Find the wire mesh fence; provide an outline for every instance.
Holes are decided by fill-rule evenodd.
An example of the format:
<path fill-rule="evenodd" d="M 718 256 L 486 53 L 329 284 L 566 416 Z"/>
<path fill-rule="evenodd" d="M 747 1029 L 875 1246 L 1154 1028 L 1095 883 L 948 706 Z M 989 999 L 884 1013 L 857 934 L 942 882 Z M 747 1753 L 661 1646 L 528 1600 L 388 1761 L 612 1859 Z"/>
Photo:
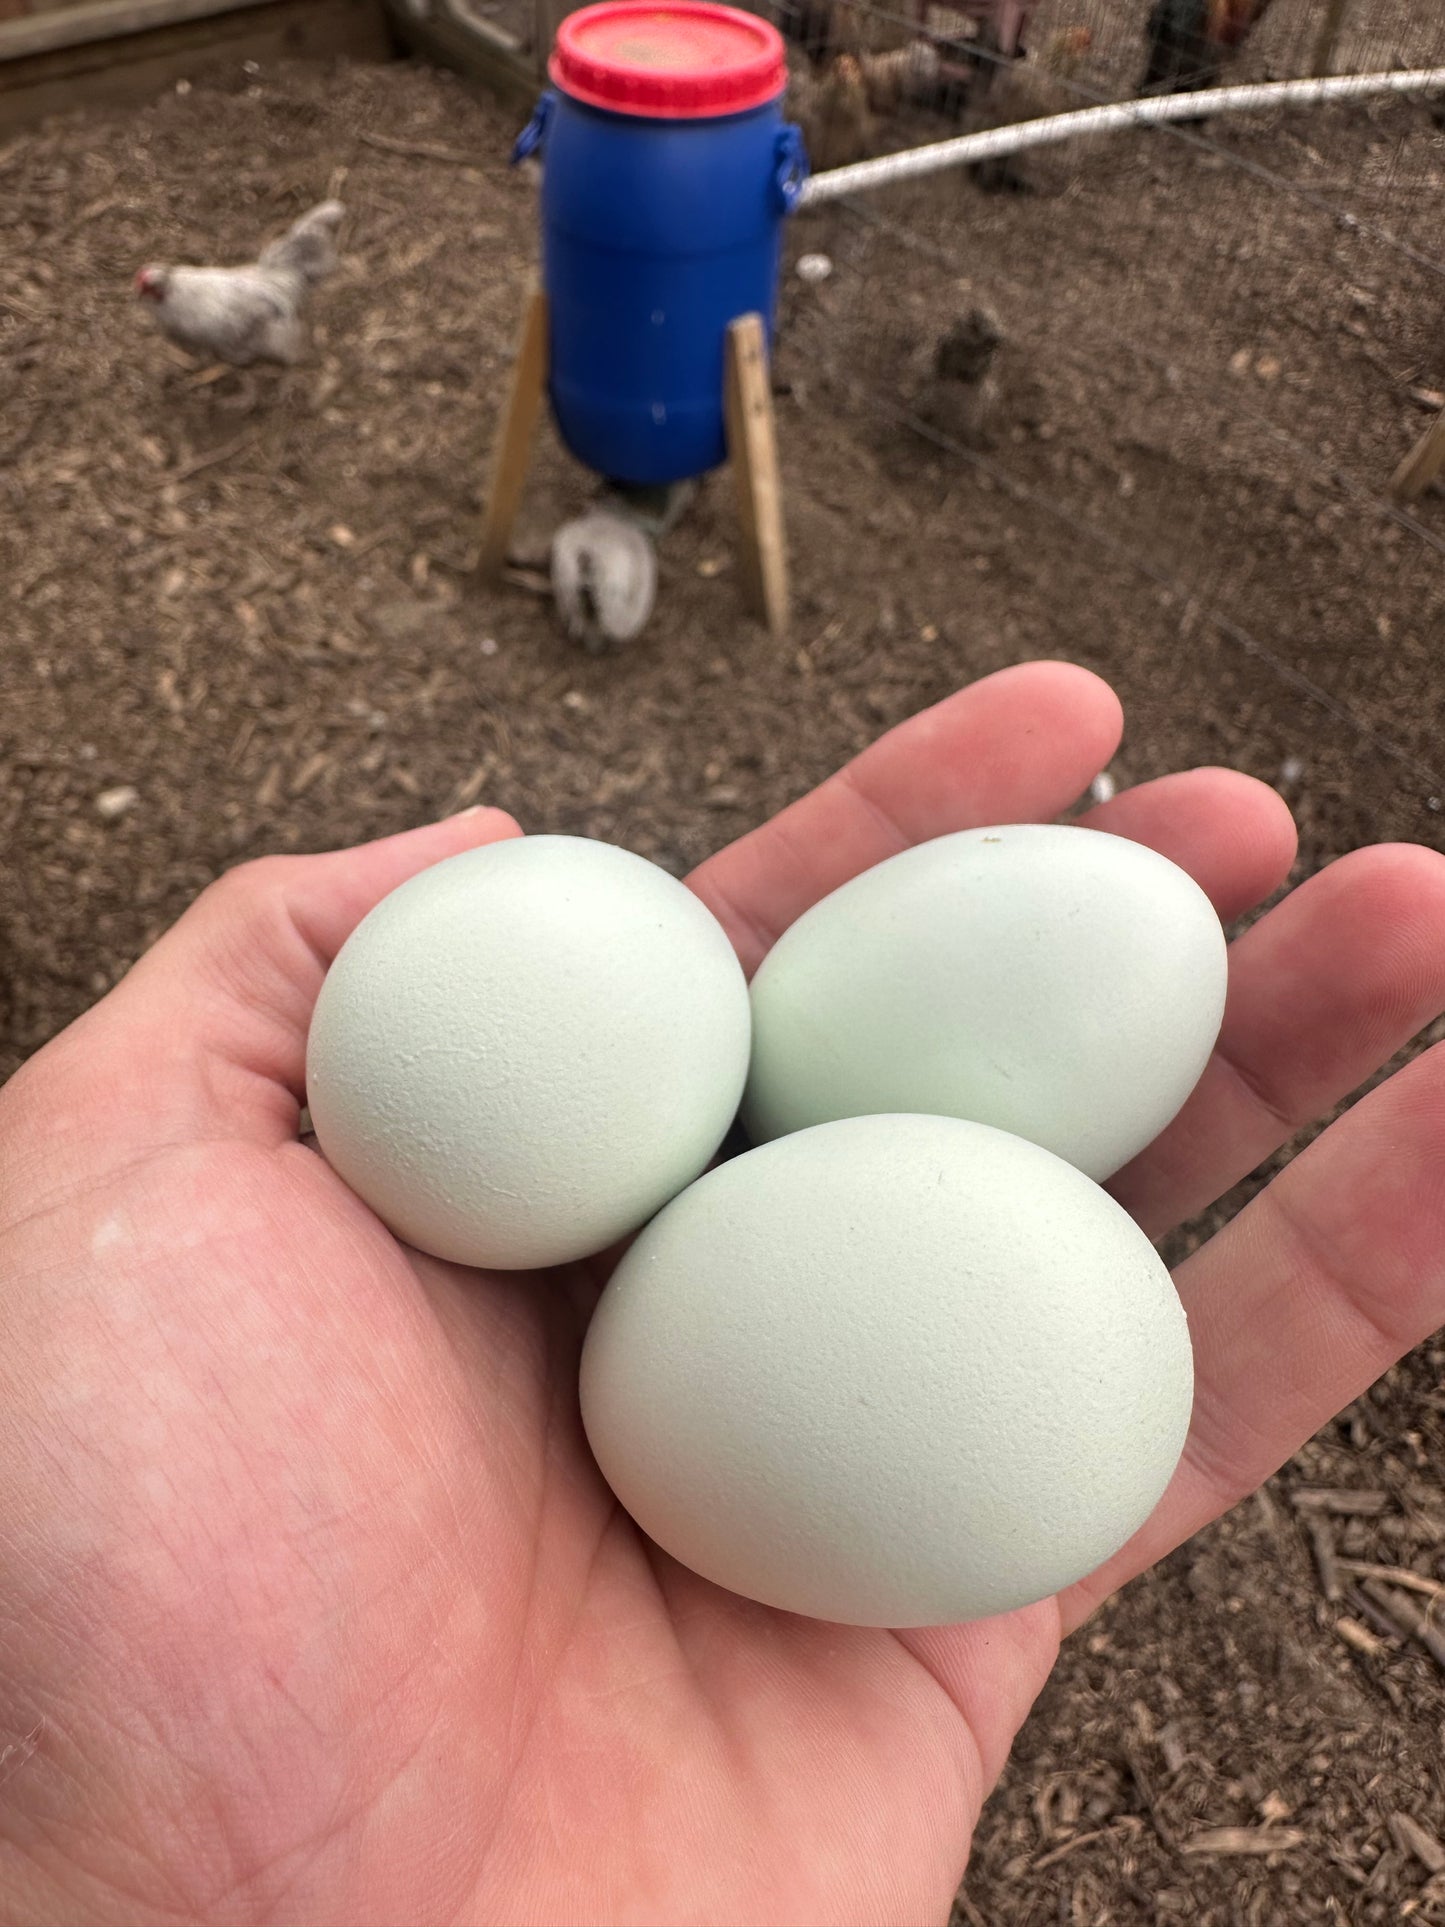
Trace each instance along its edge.
<path fill-rule="evenodd" d="M 1358 752 L 1379 755 L 1438 812 L 1445 779 L 1438 720 L 1386 735 L 1364 718 L 1357 698 L 1381 676 L 1445 651 L 1445 524 L 1434 501 L 1404 506 L 1388 494 L 1393 469 L 1445 400 L 1445 242 L 1439 216 L 1445 179 L 1445 112 L 1431 95 L 1271 114 L 1248 124 L 1210 115 L 1209 85 L 1445 64 L 1445 11 L 1394 0 L 1157 1 L 1153 8 L 1079 0 L 968 0 L 948 10 L 920 0 L 755 0 L 789 41 L 793 102 L 819 166 L 839 166 L 978 127 L 1176 87 L 1198 92 L 1197 121 L 1034 153 L 1019 163 L 893 185 L 799 219 L 794 245 L 832 263 L 828 280 L 786 288 L 783 358 L 845 415 L 868 422 L 885 462 L 933 464 L 957 479 L 961 514 L 978 490 L 1028 509 L 1028 527 L 1082 572 L 1124 568 L 1157 586 L 1161 645 L 1247 653 L 1324 713 L 1352 721 Z M 1406 636 L 1376 609 L 1370 580 L 1383 568 L 1417 613 Z M 979 326 L 994 339 L 970 378 L 948 379 L 947 358 Z"/>

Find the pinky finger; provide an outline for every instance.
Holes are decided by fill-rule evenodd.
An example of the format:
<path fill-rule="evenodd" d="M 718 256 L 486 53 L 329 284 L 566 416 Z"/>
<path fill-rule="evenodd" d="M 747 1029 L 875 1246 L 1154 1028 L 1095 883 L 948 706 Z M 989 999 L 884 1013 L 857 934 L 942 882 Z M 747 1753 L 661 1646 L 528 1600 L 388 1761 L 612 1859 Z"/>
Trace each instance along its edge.
<path fill-rule="evenodd" d="M 1105 1597 L 1254 1490 L 1303 1443 L 1397 1360 L 1445 1323 L 1445 1045 L 1438 1045 L 1365 1098 L 1296 1159 L 1248 1207 L 1181 1268 L 1176 1278 L 1190 1321 L 1196 1360 L 1196 1396 L 1189 1439 L 1173 1481 L 1152 1518 L 1112 1562 L 1063 1596 L 1065 1625 L 1074 1626 Z"/>

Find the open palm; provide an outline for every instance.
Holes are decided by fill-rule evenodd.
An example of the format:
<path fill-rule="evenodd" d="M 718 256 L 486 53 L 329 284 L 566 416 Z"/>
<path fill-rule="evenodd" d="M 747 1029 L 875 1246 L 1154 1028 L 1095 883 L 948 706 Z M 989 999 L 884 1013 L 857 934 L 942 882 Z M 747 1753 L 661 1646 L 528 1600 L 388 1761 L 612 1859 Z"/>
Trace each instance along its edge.
<path fill-rule="evenodd" d="M 487 810 L 351 852 L 249 865 L 211 889 L 113 994 L 29 1063 L 0 1097 L 0 1246 L 6 1320 L 0 1371 L 0 1916 L 13 1920 L 925 1921 L 945 1916 L 979 1807 L 1066 1631 L 1102 1597 L 1244 1494 L 1445 1314 L 1445 1069 L 1439 1050 L 1412 1063 L 1335 1125 L 1178 1274 L 1196 1342 L 1198 1390 L 1190 1448 L 1156 1516 L 1107 1570 L 1060 1600 L 968 1627 L 898 1635 L 818 1624 L 753 1606 L 693 1578 L 637 1535 L 596 1474 L 576 1414 L 576 1360 L 599 1279 L 583 1266 L 550 1276 L 482 1276 L 398 1246 L 298 1135 L 307 1021 L 329 958 L 373 902 L 423 866 L 515 828 Z M 1401 847 L 1357 853 L 1306 884 L 1236 943 L 1221 1047 L 1184 1114 L 1114 1187 L 1152 1234 L 1197 1211 L 1368 1075 L 1445 1004 L 1445 859 Z M 907 843 L 973 824 L 1046 818 L 1062 810 L 1114 753 L 1120 721 L 1113 695 L 1082 670 L 1039 664 L 993 677 L 896 730 L 821 789 L 702 867 L 693 880 L 752 968 L 779 930 L 820 895 Z M 1231 919 L 1271 893 L 1290 866 L 1294 835 L 1279 799 L 1247 778 L 1203 770 L 1126 792 L 1088 819 L 1183 863 Z"/>

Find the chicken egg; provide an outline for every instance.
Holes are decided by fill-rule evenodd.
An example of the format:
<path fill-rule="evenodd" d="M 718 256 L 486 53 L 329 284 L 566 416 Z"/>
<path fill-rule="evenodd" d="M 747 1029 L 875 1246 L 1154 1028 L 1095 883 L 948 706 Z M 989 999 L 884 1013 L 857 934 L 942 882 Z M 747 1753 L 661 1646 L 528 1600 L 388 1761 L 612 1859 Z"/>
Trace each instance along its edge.
<path fill-rule="evenodd" d="M 979 1618 L 1044 1598 L 1098 1567 L 1144 1523 L 1168 1483 L 1185 1442 L 1192 1401 L 1192 1357 L 1185 1315 L 1163 1262 L 1125 1211 L 1076 1169 L 1033 1144 L 990 1127 L 945 1117 L 872 1115 L 815 1126 L 747 1153 L 707 1174 L 668 1205 L 631 1246 L 603 1294 L 587 1335 L 581 1370 L 582 1417 L 598 1466 L 631 1518 L 664 1550 L 706 1579 L 767 1605 L 843 1623 L 900 1627 Z"/>
<path fill-rule="evenodd" d="M 445 860 L 403 884 L 371 911 L 343 946 L 322 985 L 307 1044 L 307 1096 L 318 1144 L 335 1170 L 396 1234 L 426 1252 L 464 1263 L 511 1269 L 542 1266 L 593 1254 L 636 1228 L 704 1169 L 734 1118 L 749 1059 L 749 1008 L 744 976 L 725 931 L 686 886 L 640 856 L 601 842 L 558 835 L 501 841 Z"/>
<path fill-rule="evenodd" d="M 1224 934 L 1208 897 L 1182 869 L 1141 844 L 1077 826 L 1013 825 L 955 833 L 914 847 L 849 881 L 789 927 L 764 961 L 752 985 L 753 1052 L 743 1120 L 757 1142 L 831 1119 L 874 1112 L 929 1112 L 986 1122 L 1035 1141 L 1101 1181 L 1149 1144 L 1181 1108 L 1209 1059 L 1223 1017 L 1227 964 Z"/>

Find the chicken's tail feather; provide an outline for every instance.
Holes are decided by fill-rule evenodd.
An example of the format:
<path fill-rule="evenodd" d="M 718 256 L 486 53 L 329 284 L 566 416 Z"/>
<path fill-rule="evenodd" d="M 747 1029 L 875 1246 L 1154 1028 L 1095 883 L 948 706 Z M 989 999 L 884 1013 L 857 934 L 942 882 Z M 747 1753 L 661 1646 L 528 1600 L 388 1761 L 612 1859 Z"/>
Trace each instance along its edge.
<path fill-rule="evenodd" d="M 285 234 L 269 244 L 260 255 L 258 264 L 268 269 L 294 272 L 306 286 L 313 286 L 333 272 L 337 264 L 336 233 L 346 211 L 341 201 L 327 200 L 310 209 L 295 221 Z"/>

